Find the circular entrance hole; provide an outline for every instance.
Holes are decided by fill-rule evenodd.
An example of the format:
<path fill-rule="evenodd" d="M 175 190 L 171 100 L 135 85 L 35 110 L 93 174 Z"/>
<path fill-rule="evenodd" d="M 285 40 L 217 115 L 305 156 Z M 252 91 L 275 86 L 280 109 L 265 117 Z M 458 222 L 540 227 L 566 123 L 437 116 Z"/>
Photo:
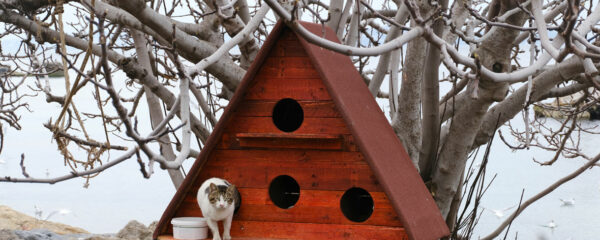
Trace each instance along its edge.
<path fill-rule="evenodd" d="M 300 188 L 298 184 L 295 179 L 287 175 L 281 175 L 272 180 L 269 187 L 269 195 L 272 202 L 277 206 L 283 209 L 288 209 L 293 207 L 297 202 L 299 198 L 300 194 Z"/>
<path fill-rule="evenodd" d="M 295 100 L 290 98 L 286 98 L 277 102 L 273 110 L 272 116 L 273 122 L 278 129 L 285 132 L 291 132 L 297 130 L 301 125 L 304 119 L 303 110 L 299 103 Z"/>
<path fill-rule="evenodd" d="M 346 218 L 352 221 L 357 222 L 364 222 L 370 217 L 373 212 L 374 207 L 374 203 L 372 198 L 370 194 L 365 189 L 353 187 L 346 191 L 341 198 L 340 204 L 342 212 Z"/>

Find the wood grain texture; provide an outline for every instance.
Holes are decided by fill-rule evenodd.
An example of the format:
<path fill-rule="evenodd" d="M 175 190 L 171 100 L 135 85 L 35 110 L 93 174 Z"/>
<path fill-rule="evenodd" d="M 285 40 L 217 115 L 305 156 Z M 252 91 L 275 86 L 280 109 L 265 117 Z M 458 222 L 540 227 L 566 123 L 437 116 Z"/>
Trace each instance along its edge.
<path fill-rule="evenodd" d="M 232 124 L 225 127 L 225 133 L 284 133 L 276 127 L 271 117 L 236 117 L 232 119 Z M 350 134 L 349 130 L 342 118 L 307 118 L 305 117 L 300 127 L 292 133 L 303 134 Z"/>
<path fill-rule="evenodd" d="M 252 188 L 262 188 L 266 189 L 274 178 L 281 175 L 287 175 L 293 177 L 298 183 L 301 189 L 310 190 L 321 190 L 344 191 L 352 187 L 360 187 L 370 192 L 379 192 L 383 191 L 368 165 L 357 166 L 357 165 L 344 167 L 330 166 L 318 167 L 307 165 L 297 166 L 297 167 L 286 165 L 281 166 L 275 165 L 264 166 L 256 165 L 232 166 L 210 166 L 210 162 L 202 172 L 193 186 L 197 189 L 204 180 L 213 177 L 218 177 L 226 179 L 239 187 Z"/>
<path fill-rule="evenodd" d="M 343 149 L 344 144 L 342 135 L 336 134 L 296 134 L 264 133 L 239 133 L 235 135 L 235 139 L 241 148 L 262 148 L 279 149 L 283 148 L 300 149 L 316 149 L 339 150 Z"/>
<path fill-rule="evenodd" d="M 332 101 L 326 100 L 321 101 L 298 101 L 304 112 L 304 117 L 313 118 L 340 118 L 341 114 L 337 110 L 335 105 Z M 272 115 L 273 109 L 277 101 L 273 100 L 248 100 L 243 102 L 239 108 L 235 109 L 236 116 L 247 117 L 271 117 Z"/>
<path fill-rule="evenodd" d="M 409 240 L 404 228 L 400 227 L 373 226 L 369 225 L 355 225 L 333 224 L 297 223 L 271 222 L 253 221 L 237 221 L 233 220 L 231 230 L 232 240 L 253 239 L 259 239 L 263 240 L 272 239 L 305 239 L 309 240 L 318 239 L 341 239 L 364 240 Z M 158 239 L 170 240 L 174 238 L 171 238 L 172 232 L 170 232 Z"/>
<path fill-rule="evenodd" d="M 218 165 L 241 164 L 280 164 L 284 163 L 293 164 L 305 164 L 309 165 L 324 164 L 339 164 L 348 163 L 366 165 L 364 158 L 360 152 L 329 151 L 311 150 L 285 150 L 266 149 L 262 150 L 214 150 L 212 154 L 216 161 L 211 161 L 210 164 Z"/>
<path fill-rule="evenodd" d="M 353 224 L 388 226 L 394 226 L 398 227 L 402 226 L 387 198 L 383 192 L 370 192 L 374 202 L 373 214 L 365 221 L 360 223 L 351 221 L 346 218 L 341 211 L 340 206 L 340 200 L 345 191 L 301 190 L 298 201 L 292 208 L 284 209 L 275 206 L 271 200 L 267 189 L 243 188 L 239 188 L 242 199 L 242 206 L 239 211 L 234 217 L 234 221 L 260 221 L 283 222 L 317 223 L 328 224 Z M 183 202 L 185 208 L 179 212 L 180 216 L 201 216 L 200 210 L 197 206 L 196 196 L 188 195 Z"/>
<path fill-rule="evenodd" d="M 311 139 L 298 137 L 294 138 L 250 138 L 238 137 L 239 133 L 224 133 L 217 148 L 218 149 L 244 150 L 265 149 L 278 150 L 285 149 L 330 150 L 357 151 L 357 146 L 348 137 L 348 135 L 336 135 L 336 138 L 315 138 Z M 253 133 L 256 134 L 264 134 L 262 133 Z M 271 133 L 263 133 L 267 135 Z M 254 134 L 252 133 L 244 133 L 247 134 Z"/>
<path fill-rule="evenodd" d="M 298 40 L 294 33 L 279 23 L 273 31 L 277 36 L 268 38 L 265 50 L 261 50 L 256 62 L 252 65 L 226 110 L 199 158 L 168 208 L 160 222 L 154 237 L 172 234 L 171 218 L 181 216 L 201 216 L 200 210 L 196 201 L 196 192 L 202 182 L 211 177 L 226 178 L 240 189 L 242 196 L 242 207 L 234 218 L 232 232 L 234 239 L 395 239 L 408 240 L 408 234 L 415 240 L 437 239 L 445 234 L 445 224 L 437 219 L 439 211 L 428 203 L 432 196 L 423 193 L 422 183 L 408 167 L 404 150 L 386 121 L 382 121 L 382 115 L 347 56 L 336 56 Z M 374 211 L 371 217 L 364 222 L 358 223 L 347 220 L 340 209 L 340 198 L 346 190 L 353 187 L 360 187 L 370 192 L 374 201 Z M 298 101 L 304 112 L 304 120 L 300 128 L 289 134 L 300 134 L 293 137 L 287 136 L 274 125 L 271 117 L 274 105 L 283 98 L 292 98 Z M 268 188 L 272 180 L 281 174 L 293 177 L 300 185 L 300 199 L 291 209 L 281 209 L 273 204 L 268 195 Z M 377 125 L 360 131 L 363 124 L 376 115 Z M 385 180 L 385 186 L 381 185 L 376 175 Z M 384 134 L 386 140 L 377 139 Z M 396 141 L 390 140 L 392 135 Z"/>
<path fill-rule="evenodd" d="M 260 99 L 267 100 L 279 100 L 285 98 L 291 98 L 295 100 L 331 100 L 331 97 L 319 78 L 311 78 L 287 79 L 283 77 L 275 77 L 267 75 L 259 75 L 256 80 L 260 80 L 250 86 L 248 91 L 245 95 L 245 99 L 254 100 Z"/>

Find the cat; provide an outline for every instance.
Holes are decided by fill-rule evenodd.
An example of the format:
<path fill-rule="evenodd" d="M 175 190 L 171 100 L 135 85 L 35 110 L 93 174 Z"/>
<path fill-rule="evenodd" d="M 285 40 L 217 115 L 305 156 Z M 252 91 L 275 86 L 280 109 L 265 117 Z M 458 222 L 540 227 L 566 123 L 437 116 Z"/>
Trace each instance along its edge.
<path fill-rule="evenodd" d="M 216 178 L 210 178 L 202 183 L 198 191 L 197 200 L 202 213 L 213 236 L 213 240 L 221 240 L 220 234 L 219 234 L 218 221 L 223 221 L 224 230 L 223 233 L 223 239 L 227 240 L 231 239 L 230 231 L 233 214 L 239 209 L 241 202 L 241 197 L 239 192 L 235 186 L 224 179 Z"/>

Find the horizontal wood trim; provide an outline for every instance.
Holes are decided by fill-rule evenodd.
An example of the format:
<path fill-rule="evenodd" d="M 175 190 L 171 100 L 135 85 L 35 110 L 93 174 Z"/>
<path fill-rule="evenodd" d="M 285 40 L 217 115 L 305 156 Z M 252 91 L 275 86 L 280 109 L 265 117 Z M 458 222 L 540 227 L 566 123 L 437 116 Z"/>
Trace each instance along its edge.
<path fill-rule="evenodd" d="M 284 133 L 238 133 L 234 135 L 238 138 L 249 139 L 262 139 L 266 138 L 281 139 L 340 139 L 342 135 L 336 134 L 306 134 Z"/>
<path fill-rule="evenodd" d="M 348 134 L 340 135 L 340 139 L 314 139 L 298 138 L 294 139 L 290 138 L 284 139 L 271 138 L 249 139 L 244 139 L 234 136 L 238 133 L 224 133 L 221 137 L 221 139 L 217 149 L 246 150 L 271 149 L 271 150 L 292 149 L 321 150 L 326 150 L 347 151 L 354 152 L 358 151 L 358 147 L 356 145 L 352 136 Z"/>
<path fill-rule="evenodd" d="M 267 65 L 261 67 L 254 80 L 271 79 L 279 79 L 279 81 L 290 82 L 305 79 L 320 79 L 319 73 L 313 68 L 305 68 L 301 66 L 297 67 L 292 65 L 276 67 Z"/>
<path fill-rule="evenodd" d="M 379 239 L 409 240 L 404 228 L 400 227 L 373 226 L 365 225 L 324 224 L 304 223 L 269 222 L 255 221 L 237 221 L 233 220 L 231 230 L 232 240 L 249 240 L 254 239 L 258 240 L 289 239 L 339 239 L 370 240 Z M 172 236 L 168 235 L 159 236 L 159 240 L 173 240 Z"/>
<path fill-rule="evenodd" d="M 319 151 L 326 153 L 322 154 L 315 150 L 309 150 L 305 153 L 300 150 L 295 151 L 275 150 L 271 152 L 270 150 L 229 150 L 221 149 L 216 151 L 212 156 L 213 160 L 208 162 L 205 166 L 212 166 L 219 167 L 234 166 L 243 169 L 246 167 L 268 167 L 273 166 L 291 168 L 300 168 L 304 167 L 315 168 L 327 168 L 331 169 L 344 168 L 352 168 L 355 166 L 368 167 L 367 163 L 362 159 L 362 155 L 358 152 L 328 151 Z"/>
<path fill-rule="evenodd" d="M 370 226 L 364 225 L 321 224 L 303 223 L 262 222 L 258 221 L 233 221 L 232 226 L 231 233 L 233 237 L 239 236 L 242 237 L 258 237 L 284 239 L 351 239 L 355 240 L 370 239 L 384 239 L 409 240 L 403 228 L 397 227 Z"/>
<path fill-rule="evenodd" d="M 284 164 L 282 162 L 293 164 L 297 166 L 302 165 L 329 164 L 367 164 L 364 160 L 364 156 L 359 152 L 332 151 L 310 150 L 235 150 L 217 149 L 219 150 L 214 150 L 211 156 L 216 161 L 210 161 L 209 164 L 218 165 L 222 165 L 253 164 L 251 165 L 266 163 Z"/>
<path fill-rule="evenodd" d="M 275 126 L 271 117 L 234 117 L 225 128 L 225 133 L 284 133 Z M 350 134 L 350 132 L 343 118 L 307 118 L 305 117 L 300 127 L 291 133 L 300 134 Z"/>
<path fill-rule="evenodd" d="M 249 99 L 254 100 L 258 99 L 273 100 L 279 100 L 285 98 L 292 98 L 296 100 L 331 100 L 329 93 L 318 76 L 310 78 L 305 77 L 293 79 L 289 76 L 286 77 L 274 75 L 260 72 L 256 77 L 248 88 L 245 95 L 245 99 Z M 280 71 L 277 69 L 271 69 L 275 71 Z"/>
<path fill-rule="evenodd" d="M 275 43 L 275 47 L 270 51 L 269 57 L 308 57 L 308 55 L 306 51 L 299 41 L 295 40 L 293 41 L 279 41 Z"/>
<path fill-rule="evenodd" d="M 300 43 L 297 36 L 294 32 L 287 29 L 283 31 L 279 37 L 276 42 L 291 41 L 297 42 Z"/>
<path fill-rule="evenodd" d="M 341 211 L 340 206 L 340 200 L 345 191 L 301 190 L 298 202 L 291 209 L 282 209 L 274 205 L 270 199 L 268 189 L 239 188 L 242 199 L 242 205 L 239 211 L 234 218 L 235 221 L 262 221 L 285 222 L 319 223 L 326 224 L 354 224 L 388 226 L 402 226 L 395 212 L 386 196 L 384 192 L 370 192 L 374 202 L 374 207 L 373 214 L 366 221 L 358 223 L 348 220 Z M 178 216 L 201 216 L 195 195 L 191 194 L 186 196 Z"/>
<path fill-rule="evenodd" d="M 236 116 L 253 117 L 271 117 L 274 107 L 277 102 L 276 100 L 247 100 L 240 104 L 238 108 L 234 109 Z M 298 101 L 304 112 L 304 117 L 315 118 L 339 118 L 342 116 L 337 110 L 335 105 L 333 101 L 326 100 L 322 101 Z"/>
<path fill-rule="evenodd" d="M 343 138 L 339 135 L 321 134 L 323 135 L 311 134 L 284 134 L 288 136 L 283 136 L 282 134 L 262 133 L 240 133 L 235 135 L 236 136 L 236 140 L 241 148 L 277 148 L 306 149 L 316 149 L 339 150 L 343 150 Z"/>
<path fill-rule="evenodd" d="M 226 179 L 230 182 L 241 188 L 267 188 L 275 177 L 282 175 L 288 175 L 294 178 L 298 183 L 301 190 L 321 190 L 344 191 L 352 187 L 360 187 L 370 192 L 381 192 L 383 191 L 376 178 L 368 165 L 349 165 L 344 167 L 334 166 L 314 166 L 306 165 L 294 167 L 293 166 L 261 165 L 254 165 L 234 166 L 230 165 L 220 166 L 215 166 L 209 163 L 204 168 L 191 189 L 198 189 L 202 181 L 212 177 L 217 177 Z"/>
<path fill-rule="evenodd" d="M 288 68 L 309 69 L 313 71 L 316 71 L 313 65 L 311 60 L 307 57 L 284 56 L 276 56 L 272 57 L 266 58 L 261 67 L 284 68 Z"/>

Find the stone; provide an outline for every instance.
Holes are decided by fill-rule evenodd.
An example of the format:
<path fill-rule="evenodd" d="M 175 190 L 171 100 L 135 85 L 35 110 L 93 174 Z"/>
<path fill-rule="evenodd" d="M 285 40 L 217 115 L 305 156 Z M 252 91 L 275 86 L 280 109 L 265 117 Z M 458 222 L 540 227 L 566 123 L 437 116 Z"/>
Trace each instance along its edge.
<path fill-rule="evenodd" d="M 88 234 L 88 232 L 83 229 L 59 223 L 48 221 L 40 220 L 22 213 L 14 210 L 6 206 L 0 205 L 0 229 L 23 230 L 25 231 L 35 229 L 46 229 L 50 231 L 60 235 L 71 234 Z"/>
<path fill-rule="evenodd" d="M 82 239 L 89 240 L 121 240 L 121 239 L 114 236 L 108 235 L 95 235 L 90 237 L 84 238 Z M 79 238 L 76 240 L 80 240 L 83 238 Z"/>
<path fill-rule="evenodd" d="M 151 230 L 149 231 L 154 232 L 154 230 L 155 230 L 158 223 L 158 221 L 154 221 L 148 225 L 148 230 Z"/>
<path fill-rule="evenodd" d="M 4 229 L 0 229 L 0 240 L 22 240 L 24 239 L 20 237 L 14 233 L 14 230 Z"/>
<path fill-rule="evenodd" d="M 36 230 L 23 231 L 19 230 L 15 230 L 14 233 L 24 240 L 67 240 L 66 238 L 46 229 L 34 229 Z"/>
<path fill-rule="evenodd" d="M 137 221 L 133 220 L 132 220 L 122 229 L 117 233 L 117 237 L 120 238 L 130 240 L 151 240 L 153 232 L 150 230 L 143 224 Z"/>

